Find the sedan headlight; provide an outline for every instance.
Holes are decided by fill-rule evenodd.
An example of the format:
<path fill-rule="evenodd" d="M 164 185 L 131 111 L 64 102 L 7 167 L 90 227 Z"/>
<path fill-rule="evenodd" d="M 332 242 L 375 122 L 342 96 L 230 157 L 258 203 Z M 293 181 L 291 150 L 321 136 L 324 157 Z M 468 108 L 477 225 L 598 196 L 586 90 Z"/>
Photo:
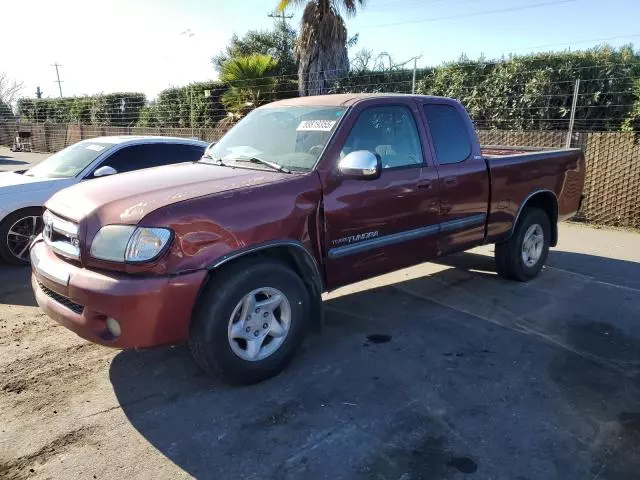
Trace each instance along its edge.
<path fill-rule="evenodd" d="M 92 257 L 104 260 L 120 262 L 145 262 L 153 259 L 161 253 L 171 238 L 171 231 L 163 228 L 152 228 L 116 225 L 109 225 L 101 228 L 91 244 L 90 253 Z"/>

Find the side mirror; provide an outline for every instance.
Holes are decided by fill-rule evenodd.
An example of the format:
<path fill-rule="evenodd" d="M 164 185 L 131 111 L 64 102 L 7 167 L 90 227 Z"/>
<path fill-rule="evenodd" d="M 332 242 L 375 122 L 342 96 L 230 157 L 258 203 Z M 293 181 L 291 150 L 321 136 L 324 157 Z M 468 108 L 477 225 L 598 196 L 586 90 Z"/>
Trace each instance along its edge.
<path fill-rule="evenodd" d="M 343 176 L 350 178 L 363 179 L 367 179 L 371 180 L 379 177 L 382 169 L 382 164 L 379 156 L 367 150 L 360 150 L 349 153 L 338 162 L 338 169 Z"/>
<path fill-rule="evenodd" d="M 117 170 L 110 166 L 106 165 L 97 169 L 93 174 L 94 177 L 101 177 L 106 176 L 113 175 L 118 173 Z"/>

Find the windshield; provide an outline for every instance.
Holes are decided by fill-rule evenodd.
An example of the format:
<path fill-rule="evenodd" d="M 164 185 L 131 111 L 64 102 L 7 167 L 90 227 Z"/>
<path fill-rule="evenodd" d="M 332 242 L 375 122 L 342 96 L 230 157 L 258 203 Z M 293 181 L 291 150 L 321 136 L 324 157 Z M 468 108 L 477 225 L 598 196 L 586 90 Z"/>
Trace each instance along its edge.
<path fill-rule="evenodd" d="M 304 106 L 306 107 L 285 107 L 263 108 L 254 110 L 225 135 L 219 142 L 207 150 L 207 154 L 201 161 L 212 162 L 221 160 L 225 163 L 250 159 L 254 157 L 271 162 L 294 171 L 308 171 L 313 168 L 346 108 L 341 107 Z"/>
<path fill-rule="evenodd" d="M 83 141 L 70 146 L 51 156 L 46 159 L 27 171 L 25 175 L 38 177 L 61 178 L 68 178 L 76 176 L 106 150 L 112 147 L 114 144 L 104 143 L 99 143 L 88 141 Z"/>

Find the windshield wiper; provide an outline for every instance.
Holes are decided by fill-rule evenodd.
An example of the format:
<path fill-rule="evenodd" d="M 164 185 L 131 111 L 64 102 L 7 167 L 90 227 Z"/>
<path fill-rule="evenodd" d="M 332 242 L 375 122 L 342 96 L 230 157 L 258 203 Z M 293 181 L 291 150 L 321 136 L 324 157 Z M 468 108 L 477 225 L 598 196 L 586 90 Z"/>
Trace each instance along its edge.
<path fill-rule="evenodd" d="M 278 171 L 285 173 L 291 173 L 291 170 L 277 163 L 254 156 L 250 157 L 246 157 L 236 158 L 232 160 L 235 162 L 249 162 L 262 164 L 270 167 Z"/>
<path fill-rule="evenodd" d="M 219 158 L 215 157 L 208 153 L 207 153 L 203 155 L 203 157 L 199 160 L 201 161 L 204 159 L 209 159 L 213 161 L 211 162 L 201 162 L 204 163 L 216 165 L 223 166 L 229 166 L 223 162 L 222 158 Z"/>

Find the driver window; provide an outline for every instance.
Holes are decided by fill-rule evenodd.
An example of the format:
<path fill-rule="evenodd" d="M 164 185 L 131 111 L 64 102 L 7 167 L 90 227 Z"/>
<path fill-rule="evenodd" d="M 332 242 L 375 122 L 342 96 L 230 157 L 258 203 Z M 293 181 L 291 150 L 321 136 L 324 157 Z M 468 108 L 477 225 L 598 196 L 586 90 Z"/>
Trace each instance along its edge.
<path fill-rule="evenodd" d="M 343 147 L 341 157 L 356 150 L 368 150 L 381 156 L 383 169 L 421 165 L 423 161 L 421 145 L 415 121 L 411 112 L 407 107 L 399 106 L 391 106 L 387 107 L 373 107 L 362 112 L 353 127 Z"/>

